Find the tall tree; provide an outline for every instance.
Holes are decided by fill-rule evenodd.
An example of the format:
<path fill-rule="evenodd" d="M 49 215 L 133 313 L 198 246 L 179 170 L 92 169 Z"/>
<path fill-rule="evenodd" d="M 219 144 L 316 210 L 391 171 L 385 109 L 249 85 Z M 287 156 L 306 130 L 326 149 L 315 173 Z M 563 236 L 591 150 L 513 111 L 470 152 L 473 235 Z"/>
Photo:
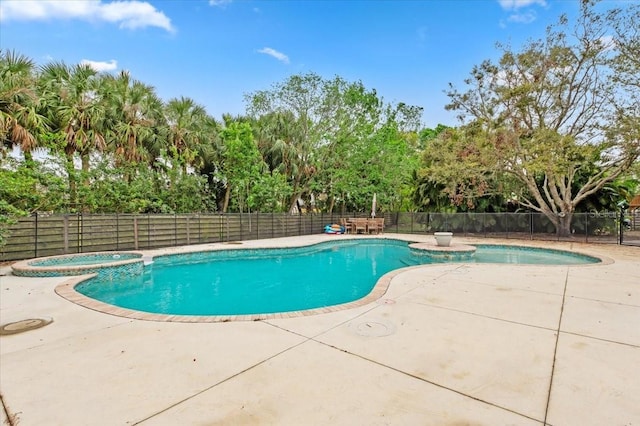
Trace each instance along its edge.
<path fill-rule="evenodd" d="M 630 42 L 615 34 L 602 15 L 595 12 L 594 2 L 584 0 L 572 34 L 565 33 L 567 18 L 562 16 L 558 24 L 549 28 L 544 39 L 530 42 L 519 51 L 514 51 L 508 46 L 499 46 L 503 53 L 498 63 L 487 60 L 472 69 L 471 76 L 465 82 L 467 89 L 461 92 L 452 86 L 448 92 L 451 101 L 448 108 L 459 112 L 464 125 L 458 137 L 442 140 L 437 146 L 454 154 L 438 161 L 434 150 L 429 173 L 448 186 L 451 194 L 456 194 L 462 199 L 483 195 L 491 186 L 491 179 L 499 175 L 499 181 L 515 184 L 507 189 L 515 195 L 521 205 L 546 215 L 561 235 L 569 235 L 571 221 L 576 205 L 618 177 L 634 163 L 640 154 L 639 119 L 637 112 L 638 87 L 623 83 L 615 77 L 614 59 L 621 56 Z M 620 34 L 635 34 L 631 41 L 637 49 L 638 19 L 630 19 L 621 24 Z M 573 182 L 583 171 L 595 164 L 599 165 L 576 192 Z M 631 76 L 640 74 L 636 61 L 626 61 Z M 456 164 L 465 164 L 458 168 L 458 181 L 451 180 L 450 169 Z M 623 14 L 637 9 L 638 5 L 630 5 Z"/>
<path fill-rule="evenodd" d="M 323 134 L 322 128 L 329 122 L 330 117 L 324 102 L 326 95 L 326 83 L 319 75 L 312 73 L 302 75 L 293 75 L 283 82 L 273 86 L 272 90 L 254 92 L 246 96 L 248 114 L 256 119 L 263 115 L 278 113 L 274 118 L 286 118 L 289 125 L 296 126 L 287 130 L 288 135 L 280 138 L 275 135 L 271 137 L 282 142 L 287 141 L 286 148 L 281 142 L 281 152 L 286 155 L 286 159 L 290 161 L 287 167 L 296 171 L 291 177 L 292 194 L 289 204 L 291 209 L 295 208 L 298 199 L 308 192 L 308 186 L 309 180 L 315 169 L 315 160 L 313 156 L 315 149 L 321 142 Z M 289 135 L 296 135 L 292 138 L 288 138 Z"/>
<path fill-rule="evenodd" d="M 223 145 L 220 180 L 225 182 L 225 193 L 222 211 L 226 212 L 232 200 L 237 207 L 241 213 L 247 206 L 247 201 L 250 197 L 253 185 L 260 177 L 266 166 L 255 144 L 251 125 L 247 122 L 227 121 L 226 125 L 220 134 Z"/>
<path fill-rule="evenodd" d="M 292 191 L 290 206 L 293 210 L 301 197 L 307 203 L 321 195 L 329 198 L 329 210 L 343 189 L 332 189 L 335 183 L 331 173 L 353 165 L 345 163 L 350 144 L 354 146 L 372 138 L 375 133 L 390 122 L 408 128 L 416 128 L 420 109 L 402 104 L 396 107 L 385 106 L 375 90 L 367 90 L 361 82 L 349 82 L 339 77 L 328 80 L 312 73 L 295 75 L 274 86 L 272 90 L 260 91 L 247 95 L 248 113 L 258 120 L 258 125 L 265 125 L 258 134 L 259 146 L 269 148 L 261 151 L 273 171 L 276 167 L 273 163 L 280 161 L 279 171 L 288 176 Z M 375 191 L 369 183 L 371 197 Z M 383 151 L 379 151 L 373 156 L 380 156 Z"/>
<path fill-rule="evenodd" d="M 36 91 L 35 76 L 35 66 L 32 60 L 13 51 L 0 51 L 0 154 L 7 148 L 19 147 L 27 159 L 31 160 L 31 153 L 38 145 L 38 134 L 46 129 L 46 119 L 39 112 L 39 99 Z"/>
<path fill-rule="evenodd" d="M 111 149 L 116 157 L 116 165 L 129 164 L 147 163 L 153 165 L 166 146 L 167 131 L 163 114 L 163 103 L 156 93 L 154 88 L 135 79 L 125 70 L 115 76 L 107 75 L 102 82 L 101 95 L 107 104 L 109 113 L 109 138 Z"/>
<path fill-rule="evenodd" d="M 214 120 L 207 115 L 205 108 L 192 100 L 191 98 L 182 97 L 170 99 L 165 108 L 165 116 L 167 121 L 169 133 L 168 135 L 170 154 L 175 159 L 182 168 L 184 173 L 186 173 L 188 165 L 194 165 L 200 167 L 205 163 L 201 152 L 209 141 L 215 139 L 215 128 L 209 124 Z"/>
<path fill-rule="evenodd" d="M 432 166 L 430 157 L 422 160 L 426 163 L 422 170 L 414 170 L 412 178 L 414 184 L 412 193 L 413 203 L 416 208 L 420 211 L 453 211 L 455 207 L 445 192 L 446 186 L 436 180 L 427 172 Z M 419 135 L 418 149 L 422 152 L 432 152 L 430 145 L 442 132 L 450 129 L 442 124 L 438 124 L 435 129 L 425 128 L 420 130 Z"/>
<path fill-rule="evenodd" d="M 74 160 L 76 153 L 80 156 L 83 171 L 86 177 L 89 170 L 91 152 L 102 151 L 106 148 L 105 133 L 105 124 L 106 114 L 105 107 L 98 94 L 99 82 L 98 73 L 88 65 L 80 65 L 70 66 L 60 62 L 52 62 L 42 67 L 40 75 L 40 93 L 46 103 L 54 129 L 62 135 L 62 147 L 67 159 L 66 163 L 69 180 L 69 189 L 70 201 L 73 206 L 77 205 L 76 192 L 76 174 Z M 83 186 L 88 186 L 89 182 L 85 180 Z"/>

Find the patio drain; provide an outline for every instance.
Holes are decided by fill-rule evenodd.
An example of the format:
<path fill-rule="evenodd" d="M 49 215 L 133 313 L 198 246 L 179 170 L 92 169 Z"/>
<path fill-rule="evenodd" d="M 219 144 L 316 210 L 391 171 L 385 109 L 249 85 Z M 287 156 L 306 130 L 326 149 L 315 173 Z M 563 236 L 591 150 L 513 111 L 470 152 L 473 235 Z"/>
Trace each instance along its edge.
<path fill-rule="evenodd" d="M 361 336 L 368 337 L 381 337 L 390 335 L 395 333 L 396 329 L 395 325 L 388 321 L 379 319 L 372 319 L 358 322 L 353 322 L 349 324 L 349 329 L 353 332 Z"/>
<path fill-rule="evenodd" d="M 45 326 L 53 322 L 53 319 L 49 318 L 47 319 L 39 318 L 34 319 L 27 319 L 2 325 L 0 328 L 0 335 L 9 335 L 16 334 L 40 328 Z"/>

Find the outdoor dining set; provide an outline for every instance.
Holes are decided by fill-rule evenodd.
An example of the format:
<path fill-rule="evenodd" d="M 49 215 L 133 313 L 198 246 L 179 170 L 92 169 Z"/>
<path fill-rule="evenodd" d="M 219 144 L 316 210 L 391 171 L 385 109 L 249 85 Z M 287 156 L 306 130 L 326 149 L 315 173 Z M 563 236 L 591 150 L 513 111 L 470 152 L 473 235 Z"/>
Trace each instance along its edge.
<path fill-rule="evenodd" d="M 342 218 L 340 225 L 344 227 L 346 233 L 356 234 L 360 233 L 365 234 L 378 234 L 384 232 L 384 218 Z"/>

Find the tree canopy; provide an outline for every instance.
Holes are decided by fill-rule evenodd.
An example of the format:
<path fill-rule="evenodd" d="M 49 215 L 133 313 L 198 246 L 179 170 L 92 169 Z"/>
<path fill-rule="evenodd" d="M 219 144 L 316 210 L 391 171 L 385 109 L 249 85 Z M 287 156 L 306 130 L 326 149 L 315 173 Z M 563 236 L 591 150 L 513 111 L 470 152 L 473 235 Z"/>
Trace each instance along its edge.
<path fill-rule="evenodd" d="M 52 62 L 38 67 L 29 59 L 12 51 L 0 52 L 0 72 L 3 77 L 0 87 L 0 137 L 2 149 L 0 172 L 8 183 L 2 194 L 6 208 L 27 213 L 40 210 L 71 212 L 165 212 L 248 211 L 333 210 L 335 206 L 353 211 L 366 211 L 375 192 L 381 209 L 397 205 L 402 187 L 409 185 L 411 172 L 417 167 L 418 152 L 412 141 L 419 126 L 420 107 L 385 104 L 382 98 L 359 82 L 349 82 L 339 77 L 325 79 L 313 73 L 292 76 L 272 88 L 247 95 L 247 116 L 224 115 L 220 122 L 208 115 L 203 107 L 188 97 L 177 97 L 164 102 L 157 95 L 153 87 L 135 79 L 127 71 L 116 74 L 99 73 L 87 66 Z M 45 181 L 52 177 L 62 183 L 44 190 L 36 181 Z M 25 160 L 16 159 L 8 154 L 17 148 Z M 16 203 L 21 192 L 29 203 Z"/>
<path fill-rule="evenodd" d="M 498 62 L 487 60 L 474 67 L 462 91 L 452 85 L 447 92 L 451 103 L 446 107 L 458 112 L 462 125 L 453 132 L 445 132 L 428 147 L 423 158 L 425 168 L 423 172 L 442 185 L 452 200 L 458 204 L 472 204 L 478 197 L 497 192 L 505 194 L 521 206 L 545 214 L 562 234 L 568 234 L 572 215 L 579 204 L 619 177 L 636 162 L 640 153 L 640 117 L 638 113 L 639 85 L 638 50 L 640 46 L 640 5 L 631 5 L 624 9 L 615 9 L 604 14 L 595 12 L 595 2 L 582 1 L 580 17 L 573 24 L 573 32 L 566 33 L 567 18 L 563 16 L 556 25 L 548 28 L 545 38 L 528 42 L 519 52 L 506 45 L 498 45 L 502 53 Z M 580 186 L 573 185 L 580 176 Z"/>

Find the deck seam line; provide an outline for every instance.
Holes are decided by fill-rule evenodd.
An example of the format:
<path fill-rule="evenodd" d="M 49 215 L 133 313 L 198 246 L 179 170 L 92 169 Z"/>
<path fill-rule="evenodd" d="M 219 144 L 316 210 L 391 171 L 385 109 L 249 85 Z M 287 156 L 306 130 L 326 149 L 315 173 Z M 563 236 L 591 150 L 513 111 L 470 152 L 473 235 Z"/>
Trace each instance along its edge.
<path fill-rule="evenodd" d="M 556 332 L 556 336 L 553 354 L 553 360 L 550 377 L 547 400 L 545 410 L 544 421 L 544 425 L 548 425 L 547 419 L 548 419 L 550 403 L 556 364 L 557 360 L 557 353 L 559 342 L 562 325 L 562 322 L 565 304 L 569 277 L 569 267 L 566 270 L 565 278 L 564 291 L 563 291 L 561 308 Z"/>
<path fill-rule="evenodd" d="M 518 412 L 514 410 L 480 398 L 446 386 L 444 385 L 410 373 L 397 368 L 369 358 L 363 356 L 327 343 L 320 341 L 316 341 L 316 342 L 331 348 L 377 365 L 391 370 L 406 376 L 420 381 L 474 400 L 511 413 L 537 422 L 542 423 L 542 421 L 531 416 Z"/>
<path fill-rule="evenodd" d="M 447 307 L 429 304 L 428 303 L 416 302 L 409 301 L 408 303 L 411 303 L 423 306 L 455 312 L 460 313 L 466 314 L 479 317 L 507 323 L 538 329 L 550 331 L 556 331 L 556 329 L 554 328 L 520 322 L 506 319 L 473 312 Z"/>
<path fill-rule="evenodd" d="M 640 345 L 630 343 L 611 340 L 588 335 L 575 332 L 567 331 L 561 331 L 560 333 L 568 335 L 576 336 L 581 337 L 587 339 L 595 340 L 600 342 L 604 342 L 608 343 L 621 345 L 633 348 L 640 348 Z"/>
<path fill-rule="evenodd" d="M 294 345 L 288 347 L 283 350 L 276 353 L 225 378 L 220 380 L 215 383 L 180 400 L 140 420 L 133 421 L 132 425 L 134 426 L 139 425 L 159 415 L 204 393 L 253 369 L 297 347 L 314 340 L 310 338 L 305 338 L 304 340 Z"/>

